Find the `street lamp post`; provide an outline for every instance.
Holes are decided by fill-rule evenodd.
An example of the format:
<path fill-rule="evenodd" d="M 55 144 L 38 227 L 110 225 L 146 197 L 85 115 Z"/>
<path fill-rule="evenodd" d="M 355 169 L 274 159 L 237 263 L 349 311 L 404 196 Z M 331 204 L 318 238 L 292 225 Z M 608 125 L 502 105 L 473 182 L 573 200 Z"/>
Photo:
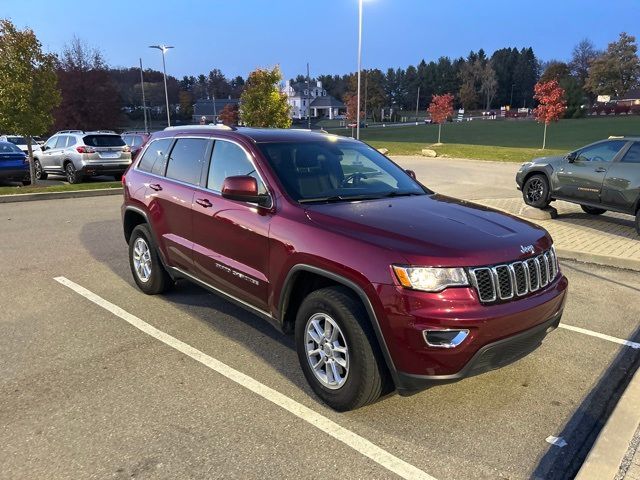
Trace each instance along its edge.
<path fill-rule="evenodd" d="M 358 61 L 357 84 L 357 101 L 356 124 L 356 139 L 360 140 L 360 116 L 361 94 L 361 64 L 362 42 L 362 26 L 363 4 L 363 0 L 359 0 L 359 9 L 358 32 Z"/>
<path fill-rule="evenodd" d="M 167 122 L 168 126 L 171 126 L 170 121 L 170 114 L 168 96 L 167 84 L 166 75 L 165 54 L 169 49 L 174 48 L 173 46 L 157 45 L 153 45 L 148 48 L 154 48 L 160 50 L 162 54 L 163 68 L 164 80 L 165 98 L 166 102 Z"/>
<path fill-rule="evenodd" d="M 510 105 L 509 103 L 510 107 L 511 107 L 513 103 L 513 90 L 515 85 L 516 84 L 512 83 L 511 88 Z"/>

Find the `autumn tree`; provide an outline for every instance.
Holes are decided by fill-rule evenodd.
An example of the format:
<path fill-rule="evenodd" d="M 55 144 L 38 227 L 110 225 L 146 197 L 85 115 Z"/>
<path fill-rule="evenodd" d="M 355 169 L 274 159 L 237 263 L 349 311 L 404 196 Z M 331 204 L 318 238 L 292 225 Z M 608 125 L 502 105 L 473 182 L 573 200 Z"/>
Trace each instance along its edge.
<path fill-rule="evenodd" d="M 566 106 L 564 89 L 560 86 L 557 80 L 551 80 L 546 82 L 538 82 L 534 88 L 535 94 L 533 98 L 539 102 L 538 107 L 534 109 L 534 114 L 538 122 L 544 123 L 544 129 L 542 150 L 546 148 L 546 140 L 547 126 L 552 122 L 558 121 L 564 113 Z"/>
<path fill-rule="evenodd" d="M 590 40 L 585 38 L 578 43 L 573 49 L 572 56 L 569 66 L 572 74 L 577 80 L 581 88 L 584 86 L 588 77 L 591 64 L 601 54 Z"/>
<path fill-rule="evenodd" d="M 281 69 L 277 66 L 271 69 L 257 69 L 250 73 L 241 97 L 240 118 L 246 126 L 262 127 L 289 128 L 291 124 L 290 108 L 286 94 L 281 92 L 278 87 L 282 79 Z"/>
<path fill-rule="evenodd" d="M 239 108 L 237 104 L 232 104 L 228 103 L 223 109 L 219 115 L 218 118 L 223 124 L 229 126 L 238 125 L 239 121 Z"/>
<path fill-rule="evenodd" d="M 180 113 L 183 119 L 191 119 L 193 112 L 193 97 L 190 91 L 184 90 L 179 90 L 179 97 Z"/>
<path fill-rule="evenodd" d="M 640 60 L 637 54 L 636 38 L 623 32 L 620 36 L 618 41 L 609 44 L 606 52 L 595 59 L 591 63 L 588 77 L 585 84 L 586 89 L 596 95 L 623 95 L 638 84 L 640 77 Z"/>
<path fill-rule="evenodd" d="M 441 143 L 441 126 L 453 113 L 453 103 L 454 97 L 448 93 L 443 95 L 434 95 L 428 110 L 429 113 L 433 122 L 438 124 L 438 144 Z"/>
<path fill-rule="evenodd" d="M 53 123 L 52 110 L 60 103 L 60 96 L 57 84 L 55 69 L 55 57 L 42 51 L 41 44 L 31 29 L 19 30 L 8 20 L 0 20 L 0 56 L 2 63 L 0 70 L 0 131 L 26 136 L 27 141 L 31 183 L 35 184 L 36 179 L 33 159 L 32 136 L 45 134 Z"/>

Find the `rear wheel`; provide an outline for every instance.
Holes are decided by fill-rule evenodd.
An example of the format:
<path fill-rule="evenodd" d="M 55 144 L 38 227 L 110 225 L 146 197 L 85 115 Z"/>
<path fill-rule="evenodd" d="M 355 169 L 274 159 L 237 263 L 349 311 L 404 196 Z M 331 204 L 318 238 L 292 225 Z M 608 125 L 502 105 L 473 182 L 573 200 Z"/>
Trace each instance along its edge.
<path fill-rule="evenodd" d="M 31 181 L 30 179 L 28 180 L 22 180 L 21 182 L 23 186 L 27 186 L 31 185 Z"/>
<path fill-rule="evenodd" d="M 34 159 L 34 164 L 35 176 L 37 180 L 46 180 L 48 176 L 47 172 L 44 171 L 40 162 L 38 159 Z"/>
<path fill-rule="evenodd" d="M 600 215 L 606 212 L 607 210 L 584 205 L 581 205 L 582 210 L 586 213 L 592 215 Z"/>
<path fill-rule="evenodd" d="M 541 174 L 537 174 L 528 178 L 524 184 L 522 189 L 524 202 L 528 205 L 542 209 L 547 207 L 550 202 L 550 190 L 548 181 L 545 175 Z"/>
<path fill-rule="evenodd" d="M 640 235 L 640 208 L 636 213 L 635 225 L 637 233 Z"/>
<path fill-rule="evenodd" d="M 173 285 L 173 281 L 166 271 L 160 260 L 148 226 L 144 223 L 135 227 L 130 237 L 129 244 L 129 253 L 130 267 L 135 281 L 139 288 L 146 294 L 153 295 L 161 293 L 167 290 Z"/>
<path fill-rule="evenodd" d="M 83 182 L 83 175 L 78 172 L 72 162 L 68 162 L 65 166 L 65 173 L 69 184 L 77 184 Z"/>
<path fill-rule="evenodd" d="M 330 287 L 314 291 L 305 298 L 297 313 L 295 329 L 296 348 L 301 367 L 308 382 L 316 394 L 333 409 L 343 411 L 355 409 L 375 401 L 383 391 L 385 371 L 365 309 L 359 301 L 345 287 Z"/>

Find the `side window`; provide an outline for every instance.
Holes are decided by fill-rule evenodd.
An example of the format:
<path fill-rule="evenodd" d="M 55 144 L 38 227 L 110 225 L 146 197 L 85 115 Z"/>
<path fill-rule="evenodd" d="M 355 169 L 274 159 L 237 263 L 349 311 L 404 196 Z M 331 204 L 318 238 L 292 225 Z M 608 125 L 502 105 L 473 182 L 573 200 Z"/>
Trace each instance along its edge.
<path fill-rule="evenodd" d="M 60 137 L 51 137 L 45 144 L 46 148 L 49 149 L 55 148 L 55 147 L 57 140 Z"/>
<path fill-rule="evenodd" d="M 127 144 L 127 145 L 132 146 L 132 137 L 129 135 L 125 135 L 127 136 L 122 136 L 123 141 Z"/>
<path fill-rule="evenodd" d="M 640 142 L 634 142 L 624 156 L 621 161 L 625 163 L 640 163 Z"/>
<path fill-rule="evenodd" d="M 221 192 L 223 182 L 225 178 L 232 176 L 248 175 L 256 178 L 258 185 L 258 194 L 267 194 L 266 188 L 260 179 L 254 167 L 245 150 L 233 143 L 216 139 L 212 154 L 212 158 L 209 169 L 207 184 L 207 188 L 217 192 Z"/>
<path fill-rule="evenodd" d="M 128 144 L 131 146 L 132 146 L 136 147 L 141 145 L 142 143 L 142 137 L 138 135 L 133 135 L 135 136 L 131 136 L 131 143 Z"/>
<path fill-rule="evenodd" d="M 55 148 L 66 148 L 66 142 L 68 137 L 66 136 L 59 136 L 56 143 Z"/>
<path fill-rule="evenodd" d="M 207 147 L 208 140 L 204 139 L 184 138 L 179 138 L 176 142 L 171 152 L 168 162 L 166 173 L 166 177 L 187 183 L 197 185 L 200 178 L 202 165 Z"/>
<path fill-rule="evenodd" d="M 164 175 L 168 150 L 171 144 L 172 140 L 171 138 L 164 138 L 152 142 L 146 150 L 137 167 L 140 170 L 160 175 Z"/>
<path fill-rule="evenodd" d="M 579 152 L 577 161 L 584 161 L 611 162 L 627 142 L 622 140 L 616 140 L 614 141 L 605 141 L 583 149 Z"/>
<path fill-rule="evenodd" d="M 73 146 L 76 145 L 77 141 L 75 137 L 69 136 L 67 142 L 67 147 Z"/>

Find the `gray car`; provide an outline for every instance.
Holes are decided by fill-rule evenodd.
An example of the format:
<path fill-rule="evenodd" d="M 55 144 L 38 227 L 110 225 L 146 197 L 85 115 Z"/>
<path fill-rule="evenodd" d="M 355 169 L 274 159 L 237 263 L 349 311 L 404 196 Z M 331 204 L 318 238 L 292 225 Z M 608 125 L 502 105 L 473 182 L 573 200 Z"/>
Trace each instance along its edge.
<path fill-rule="evenodd" d="M 539 208 L 546 208 L 553 200 L 562 200 L 579 204 L 586 213 L 599 216 L 609 210 L 635 216 L 636 229 L 640 235 L 640 137 L 611 137 L 608 139 L 591 144 L 562 156 L 555 156 L 539 158 L 523 164 L 516 175 L 516 182 L 526 204 Z"/>
<path fill-rule="evenodd" d="M 73 184 L 82 182 L 87 176 L 102 175 L 114 176 L 116 180 L 120 180 L 122 175 L 131 163 L 131 155 L 130 150 L 121 137 L 113 132 L 100 131 L 88 132 L 77 130 L 59 131 L 48 139 L 39 152 L 34 155 L 34 165 L 37 179 L 46 179 L 49 174 L 62 174 L 66 176 L 68 182 Z"/>

